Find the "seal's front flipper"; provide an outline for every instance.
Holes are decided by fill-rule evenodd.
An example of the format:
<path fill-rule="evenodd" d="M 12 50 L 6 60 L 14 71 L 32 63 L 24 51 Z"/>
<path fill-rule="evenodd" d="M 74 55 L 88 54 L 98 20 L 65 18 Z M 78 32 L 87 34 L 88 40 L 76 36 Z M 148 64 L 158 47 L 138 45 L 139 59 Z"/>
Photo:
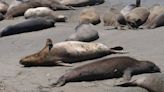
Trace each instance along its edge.
<path fill-rule="evenodd" d="M 56 65 L 63 66 L 72 67 L 72 64 L 65 63 L 61 61 L 58 61 L 57 60 Z"/>
<path fill-rule="evenodd" d="M 52 87 L 60 87 L 65 85 L 66 84 L 65 77 L 63 76 L 61 77 L 55 82 L 49 85 Z"/>
<path fill-rule="evenodd" d="M 129 68 L 125 70 L 123 75 L 123 79 L 118 80 L 114 85 L 115 86 L 126 86 L 129 82 L 130 84 L 130 82 L 132 75 L 132 70 L 133 69 Z"/>
<path fill-rule="evenodd" d="M 113 85 L 116 86 L 127 87 L 132 86 L 130 87 L 135 86 L 137 85 L 133 83 L 134 82 L 128 81 L 126 82 L 120 82 Z"/>
<path fill-rule="evenodd" d="M 132 76 L 132 70 L 133 69 L 129 68 L 125 70 L 123 75 L 124 81 L 130 81 Z"/>

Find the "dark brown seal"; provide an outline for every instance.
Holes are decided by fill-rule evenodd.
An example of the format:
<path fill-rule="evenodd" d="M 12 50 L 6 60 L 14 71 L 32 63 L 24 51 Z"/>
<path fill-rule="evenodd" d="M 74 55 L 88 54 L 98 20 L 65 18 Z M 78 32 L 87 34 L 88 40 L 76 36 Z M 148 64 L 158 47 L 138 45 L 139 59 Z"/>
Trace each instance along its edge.
<path fill-rule="evenodd" d="M 120 47 L 110 48 L 103 44 L 99 43 L 89 43 L 85 42 L 73 41 L 60 42 L 53 45 L 51 40 L 49 39 L 50 41 L 48 42 L 51 42 L 50 45 L 46 45 L 42 50 L 36 53 L 25 57 L 20 60 L 20 64 L 24 65 L 25 66 L 46 66 L 63 65 L 65 63 L 72 63 L 79 62 L 92 59 L 99 58 L 108 55 L 112 54 L 116 54 L 120 53 L 121 54 L 126 52 L 114 51 L 117 50 L 121 50 L 124 48 Z"/>
<path fill-rule="evenodd" d="M 65 10 L 74 9 L 71 7 L 63 5 L 58 2 L 54 0 L 31 0 L 23 1 L 19 1 L 15 0 L 17 1 L 13 2 L 14 5 L 11 4 L 5 16 L 6 19 L 9 19 L 16 16 L 23 15 L 26 10 L 30 8 L 41 7 L 48 7 L 54 10 Z"/>
<path fill-rule="evenodd" d="M 86 81 L 90 81 L 106 79 L 116 78 L 124 76 L 123 77 L 125 81 L 130 80 L 133 75 L 145 73 L 149 73 L 160 72 L 160 70 L 158 66 L 157 66 L 153 63 L 149 61 L 140 61 L 130 57 L 126 56 L 120 56 L 116 57 L 108 58 L 96 61 L 82 66 L 76 68 L 65 74 L 58 79 L 57 82 L 53 83 L 52 86 L 62 86 L 69 82 Z"/>
<path fill-rule="evenodd" d="M 152 74 L 146 74 L 138 76 L 136 77 L 138 78 L 132 78 L 132 80 L 118 85 L 117 86 L 127 87 L 132 86 L 136 86 L 144 88 L 148 90 L 148 92 L 164 92 L 164 74 L 162 73 L 156 73 Z"/>

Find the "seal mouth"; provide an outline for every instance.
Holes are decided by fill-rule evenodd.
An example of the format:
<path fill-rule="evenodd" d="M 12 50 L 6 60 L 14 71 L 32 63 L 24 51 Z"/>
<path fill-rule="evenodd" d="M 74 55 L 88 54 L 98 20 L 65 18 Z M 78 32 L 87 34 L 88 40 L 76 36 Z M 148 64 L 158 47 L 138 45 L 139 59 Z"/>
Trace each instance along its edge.
<path fill-rule="evenodd" d="M 154 67 L 154 72 L 161 72 L 160 68 L 156 67 Z"/>

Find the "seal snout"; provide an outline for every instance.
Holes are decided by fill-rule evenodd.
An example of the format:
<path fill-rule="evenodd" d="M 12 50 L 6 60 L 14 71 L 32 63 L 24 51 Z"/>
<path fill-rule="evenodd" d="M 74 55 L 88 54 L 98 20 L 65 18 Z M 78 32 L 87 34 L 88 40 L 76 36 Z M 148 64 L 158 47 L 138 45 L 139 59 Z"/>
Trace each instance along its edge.
<path fill-rule="evenodd" d="M 153 68 L 154 72 L 161 72 L 160 68 L 156 66 L 156 67 Z"/>
<path fill-rule="evenodd" d="M 22 59 L 18 62 L 23 65 L 27 65 L 28 63 L 26 60 Z"/>

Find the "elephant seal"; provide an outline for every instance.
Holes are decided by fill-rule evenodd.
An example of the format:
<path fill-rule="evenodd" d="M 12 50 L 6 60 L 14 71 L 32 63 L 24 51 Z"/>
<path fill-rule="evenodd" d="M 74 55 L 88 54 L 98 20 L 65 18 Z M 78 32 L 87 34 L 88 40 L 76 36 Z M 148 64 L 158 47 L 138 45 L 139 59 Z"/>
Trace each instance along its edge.
<path fill-rule="evenodd" d="M 88 6 L 101 4 L 105 2 L 105 0 L 60 0 L 60 3 L 64 5 L 76 7 L 81 7 Z"/>
<path fill-rule="evenodd" d="M 137 28 L 141 25 L 145 23 L 148 18 L 148 17 L 150 13 L 148 9 L 144 7 L 138 7 L 134 9 L 129 13 L 125 16 L 125 18 L 129 27 L 129 28 L 134 29 L 132 28 Z"/>
<path fill-rule="evenodd" d="M 150 21 L 152 22 L 150 23 L 146 26 L 146 28 L 151 29 L 158 27 L 164 26 L 164 13 L 162 14 L 161 14 L 155 17 L 154 20 Z"/>
<path fill-rule="evenodd" d="M 103 17 L 104 26 L 111 26 L 117 29 L 122 29 L 122 27 L 126 25 L 126 21 L 123 15 L 119 13 L 117 9 L 111 8 L 110 9 L 110 10 L 105 13 Z"/>
<path fill-rule="evenodd" d="M 29 19 L 24 21 L 20 23 L 16 23 L 18 24 L 8 26 L 3 29 L 2 30 L 0 34 L 0 37 L 7 36 L 15 34 L 23 33 L 28 32 L 36 31 L 52 27 L 54 27 L 54 22 L 55 24 L 54 20 L 41 18 L 37 18 L 33 19 Z"/>
<path fill-rule="evenodd" d="M 163 22 L 163 21 L 164 7 L 162 6 L 155 6 L 150 9 L 150 14 L 146 22 L 147 23 L 145 23 L 143 28 L 154 28 L 159 27 L 164 25 Z"/>
<path fill-rule="evenodd" d="M 131 11 L 137 7 L 140 7 L 141 2 L 140 4 L 141 1 L 140 0 L 136 0 L 136 4 L 131 4 L 126 6 L 122 9 L 121 9 L 120 13 L 124 16 L 125 16 Z"/>
<path fill-rule="evenodd" d="M 93 29 L 92 25 L 90 24 L 83 24 L 79 25 L 75 28 L 76 32 L 69 36 L 66 40 L 67 41 L 75 41 L 90 42 L 96 40 L 99 38 L 99 35 L 97 31 Z"/>
<path fill-rule="evenodd" d="M 26 19 L 31 18 L 41 17 L 46 18 L 51 18 L 55 20 L 57 22 L 66 22 L 67 19 L 68 18 L 63 15 L 56 15 L 53 10 L 47 7 L 38 7 L 36 8 L 31 8 L 27 10 L 24 14 L 24 16 Z"/>
<path fill-rule="evenodd" d="M 149 73 L 160 72 L 160 70 L 158 66 L 157 66 L 153 63 L 149 61 L 140 61 L 130 57 L 126 56 L 117 56 L 119 57 L 105 58 L 107 59 L 98 60 L 94 62 L 84 65 L 81 66 L 74 69 L 60 77 L 57 81 L 58 82 L 52 83 L 52 86 L 62 86 L 69 82 L 86 81 L 102 80 L 105 79 L 118 78 L 123 76 L 124 80 L 130 80 L 133 75 L 135 75 L 145 73 Z"/>
<path fill-rule="evenodd" d="M 107 55 L 114 54 L 122 54 L 127 52 L 125 52 L 115 51 L 117 50 L 121 50 L 124 48 L 117 46 L 119 47 L 109 48 L 103 44 L 99 43 L 91 43 L 75 41 L 71 41 L 61 42 L 54 44 L 51 43 L 53 42 L 49 39 L 46 41 L 51 44 L 49 45 L 46 44 L 46 45 L 42 50 L 36 53 L 25 57 L 20 60 L 20 64 L 24 65 L 25 66 L 46 66 L 63 65 L 65 63 L 72 63 L 79 62 L 92 59 L 99 58 Z"/>
<path fill-rule="evenodd" d="M 54 0 L 31 0 L 21 1 L 23 0 L 19 1 L 17 0 L 13 2 L 14 3 L 10 5 L 9 9 L 8 9 L 6 14 L 5 17 L 7 19 L 11 19 L 13 17 L 19 16 L 24 14 L 25 11 L 30 8 L 41 7 L 48 7 L 52 9 L 53 10 L 69 10 L 74 8 L 67 6 L 63 5 L 58 2 Z"/>
<path fill-rule="evenodd" d="M 80 12 L 79 19 L 79 24 L 88 23 L 92 23 L 90 24 L 96 25 L 100 23 L 101 22 L 99 14 L 97 13 L 95 8 L 91 7 L 88 7 L 84 9 Z"/>
<path fill-rule="evenodd" d="M 147 92 L 164 92 L 164 74 L 162 73 L 155 73 L 153 74 L 147 74 L 141 75 L 138 77 L 137 75 L 137 78 L 132 78 L 132 80 L 118 85 L 115 86 L 118 86 L 127 87 L 132 86 L 136 86 L 144 88 L 147 90 L 149 91 Z"/>
<path fill-rule="evenodd" d="M 145 24 L 148 24 L 152 22 L 155 18 L 156 17 L 164 13 L 164 7 L 162 6 L 156 5 L 158 6 L 153 6 L 150 10 L 150 14 Z"/>
<path fill-rule="evenodd" d="M 6 13 L 9 6 L 7 3 L 1 0 L 0 3 L 0 13 L 5 14 Z"/>

